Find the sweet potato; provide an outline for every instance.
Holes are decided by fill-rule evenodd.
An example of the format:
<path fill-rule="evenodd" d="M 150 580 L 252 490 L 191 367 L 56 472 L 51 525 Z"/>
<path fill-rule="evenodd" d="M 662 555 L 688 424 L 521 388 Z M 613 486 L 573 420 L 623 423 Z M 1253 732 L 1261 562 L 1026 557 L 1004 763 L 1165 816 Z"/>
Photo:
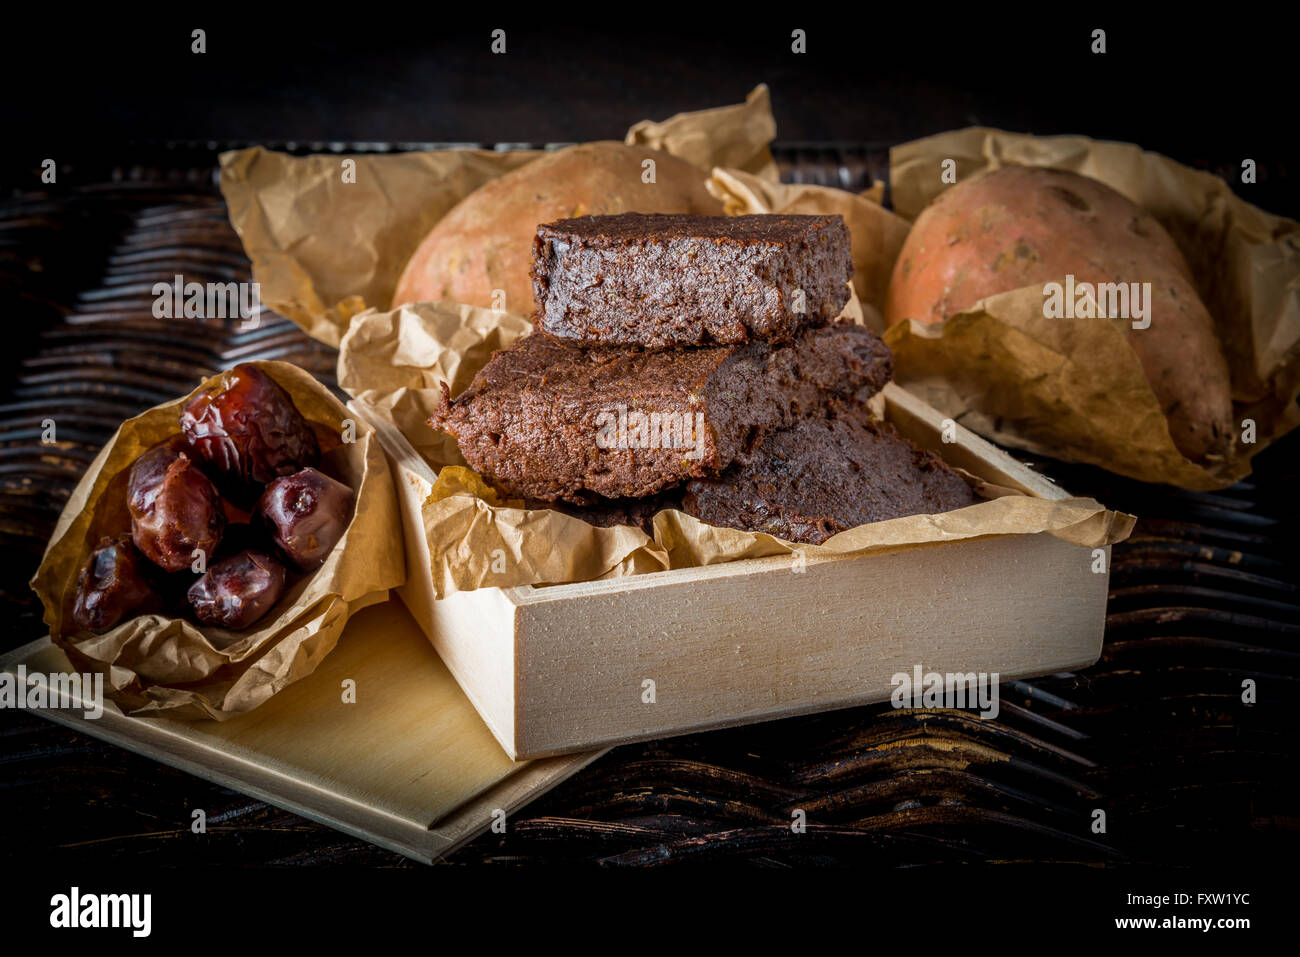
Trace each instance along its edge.
<path fill-rule="evenodd" d="M 572 146 L 538 159 L 475 190 L 448 213 L 423 240 L 409 261 L 397 285 L 392 307 L 409 302 L 447 300 L 530 315 L 535 311 L 529 272 L 533 238 L 538 224 L 582 215 L 639 212 L 722 214 L 721 204 L 704 188 L 708 173 L 669 154 L 644 147 L 630 147 L 607 141 Z M 654 183 L 644 182 L 646 159 L 654 159 Z M 503 290 L 505 302 L 494 301 L 494 290 Z"/>
<path fill-rule="evenodd" d="M 1064 282 L 1072 274 L 1075 283 L 1150 283 L 1150 326 L 1136 329 L 1130 321 L 1122 325 L 1167 419 L 1171 437 L 1181 452 L 1195 461 L 1226 453 L 1233 437 L 1230 375 L 1211 317 L 1200 299 L 1187 264 L 1171 237 L 1155 219 L 1104 183 L 1071 172 L 1035 167 L 1007 166 L 947 189 L 918 216 L 895 265 L 885 307 L 887 325 L 909 318 L 933 323 L 961 311 L 986 297 L 1030 285 Z"/>

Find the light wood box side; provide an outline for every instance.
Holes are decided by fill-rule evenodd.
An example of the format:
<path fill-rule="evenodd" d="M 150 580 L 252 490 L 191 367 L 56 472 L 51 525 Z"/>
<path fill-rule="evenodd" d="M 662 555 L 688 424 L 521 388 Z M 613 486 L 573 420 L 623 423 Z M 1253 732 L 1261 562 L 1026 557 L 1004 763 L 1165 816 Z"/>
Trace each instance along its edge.
<path fill-rule="evenodd" d="M 565 752 L 577 746 L 607 745 L 887 700 L 895 673 L 911 673 L 915 664 L 939 673 L 997 672 L 1002 680 L 1083 667 L 1097 660 L 1104 615 L 1107 576 L 1092 573 L 1086 552 L 1046 534 L 983 539 L 807 565 L 800 573 L 786 556 L 700 569 L 701 574 L 664 585 L 599 591 L 562 600 L 533 602 L 521 610 L 518 620 L 516 734 L 507 751 L 532 757 Z M 642 699 L 646 679 L 654 681 L 654 704 Z"/>

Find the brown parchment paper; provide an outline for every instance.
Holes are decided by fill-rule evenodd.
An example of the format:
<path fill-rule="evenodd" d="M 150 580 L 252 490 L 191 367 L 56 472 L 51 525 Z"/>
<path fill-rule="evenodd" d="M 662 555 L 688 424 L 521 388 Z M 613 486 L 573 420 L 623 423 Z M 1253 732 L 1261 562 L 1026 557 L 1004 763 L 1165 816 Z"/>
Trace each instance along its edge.
<path fill-rule="evenodd" d="M 351 613 L 386 598 L 388 590 L 405 582 L 404 553 L 397 535 L 401 525 L 390 468 L 372 429 L 355 419 L 328 389 L 303 370 L 284 362 L 253 362 L 281 385 L 321 436 L 334 436 L 333 449 L 323 443 L 324 469 L 355 489 L 355 512 L 343 538 L 316 572 L 298 577 L 263 621 L 243 632 L 207 627 L 157 614 L 138 616 L 98 636 L 78 629 L 71 616 L 80 568 L 101 537 L 130 531 L 126 494 L 130 467 L 142 452 L 180 431 L 177 416 L 191 397 L 217 380 L 211 377 L 189 396 L 160 405 L 125 422 L 97 456 L 68 500 L 31 584 L 41 600 L 51 637 L 79 668 L 88 668 L 105 674 L 105 690 L 127 713 L 222 719 L 251 710 L 288 685 L 311 673 L 334 647 Z M 340 442 L 345 420 L 357 421 L 355 443 Z"/>
<path fill-rule="evenodd" d="M 625 138 L 625 145 L 644 146 L 672 154 L 708 171 L 716 166 L 736 168 L 766 182 L 777 183 L 780 174 L 769 148 L 777 133 L 767 85 L 761 84 L 748 93 L 745 104 L 678 114 L 663 122 L 644 120 L 631 126 Z"/>
<path fill-rule="evenodd" d="M 1249 474 L 1251 457 L 1300 423 L 1300 362 L 1300 223 L 1264 212 L 1237 197 L 1222 180 L 1131 144 L 1098 141 L 1079 136 L 1038 137 L 973 127 L 905 144 L 891 150 L 891 188 L 896 211 L 911 220 L 947 186 L 940 179 L 941 162 L 954 160 L 958 181 L 1009 164 L 1050 167 L 1085 174 L 1110 186 L 1150 212 L 1169 231 L 1190 264 L 1202 299 L 1213 318 L 1230 368 L 1238 427 L 1246 418 L 1256 422 L 1256 443 L 1239 445 L 1227 461 L 1203 465 L 1185 458 L 1176 448 L 1144 374 L 1118 325 L 1086 319 L 1043 319 L 1041 287 L 1030 287 L 991 297 L 943 323 L 901 322 L 885 334 L 895 354 L 897 380 L 947 415 L 996 442 L 1061 458 L 1090 463 L 1133 478 L 1202 490 L 1221 488 Z"/>
<path fill-rule="evenodd" d="M 1090 498 L 1052 502 L 977 484 L 986 501 L 943 515 L 907 517 L 845 531 L 819 546 L 791 544 L 765 534 L 710 527 L 674 509 L 656 515 L 652 536 L 632 527 L 597 528 L 571 516 L 546 509 L 525 509 L 502 499 L 453 452 L 454 441 L 430 442 L 424 421 L 442 401 L 437 379 L 446 379 L 456 395 L 489 357 L 494 344 L 515 340 L 528 325 L 517 315 L 446 303 L 421 303 L 385 313 L 369 311 L 355 317 L 340 349 L 338 375 L 341 386 L 376 410 L 386 410 L 402 432 L 424 453 L 439 476 L 422 510 L 423 529 L 408 530 L 408 534 L 424 534 L 429 544 L 435 593 L 439 598 L 478 587 L 557 584 L 709 564 L 783 553 L 856 555 L 891 548 L 931 544 L 990 535 L 1047 533 L 1092 549 L 1124 539 L 1132 528 L 1133 517 L 1108 511 Z"/>
<path fill-rule="evenodd" d="M 262 301 L 319 340 L 337 346 L 351 316 L 376 303 L 388 304 L 405 263 L 425 234 L 460 200 L 481 185 L 523 165 L 540 155 L 537 151 L 444 150 L 398 154 L 317 155 L 297 157 L 257 147 L 221 154 L 221 186 L 231 221 L 251 261 Z M 344 161 L 355 163 L 355 182 L 344 182 Z"/>
<path fill-rule="evenodd" d="M 442 150 L 396 154 L 319 155 L 296 157 L 258 147 L 221 154 L 221 186 L 231 221 L 251 262 L 262 301 L 321 341 L 338 346 L 352 316 L 370 307 L 388 308 L 405 263 L 433 227 L 457 203 L 483 184 L 522 166 L 541 155 L 535 151 Z M 775 180 L 776 172 L 768 145 L 776 133 L 767 88 L 759 85 L 742 104 L 680 114 L 660 123 L 645 121 L 635 124 L 627 134 L 627 143 L 651 145 L 700 166 L 702 180 L 714 165 L 731 165 Z M 355 163 L 350 182 L 344 179 L 344 162 Z"/>

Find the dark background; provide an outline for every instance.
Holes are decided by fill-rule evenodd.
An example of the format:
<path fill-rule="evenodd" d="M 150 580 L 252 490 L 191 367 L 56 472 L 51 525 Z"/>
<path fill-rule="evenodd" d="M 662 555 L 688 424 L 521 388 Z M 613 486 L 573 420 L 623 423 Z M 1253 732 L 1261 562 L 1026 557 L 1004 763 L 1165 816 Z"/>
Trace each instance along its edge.
<path fill-rule="evenodd" d="M 11 186 L 57 147 L 63 163 L 139 141 L 565 142 L 622 136 L 631 122 L 740 101 L 760 81 L 771 87 L 780 142 L 892 143 L 977 123 L 1037 134 L 1077 133 L 1134 142 L 1203 168 L 1254 157 L 1266 171 L 1251 195 L 1262 207 L 1297 214 L 1295 176 L 1278 182 L 1295 158 L 1291 31 L 1253 14 L 1213 25 L 1171 16 L 1164 22 L 1127 11 L 1052 14 L 1041 8 L 958 17 L 927 6 L 889 15 L 861 6 L 859 16 L 768 15 L 761 30 L 667 12 L 621 4 L 559 24 L 535 25 L 508 15 L 452 24 L 440 18 L 304 9 L 295 25 L 250 9 L 238 21 L 214 14 L 122 15 L 55 28 L 47 15 L 12 27 L 13 46 L 0 68 L 16 141 L 4 159 Z M 189 52 L 194 27 L 207 30 L 207 54 Z M 489 34 L 506 29 L 508 53 L 492 55 Z M 790 32 L 807 30 L 807 54 L 792 54 Z M 1091 31 L 1107 30 L 1107 53 L 1091 54 Z"/>

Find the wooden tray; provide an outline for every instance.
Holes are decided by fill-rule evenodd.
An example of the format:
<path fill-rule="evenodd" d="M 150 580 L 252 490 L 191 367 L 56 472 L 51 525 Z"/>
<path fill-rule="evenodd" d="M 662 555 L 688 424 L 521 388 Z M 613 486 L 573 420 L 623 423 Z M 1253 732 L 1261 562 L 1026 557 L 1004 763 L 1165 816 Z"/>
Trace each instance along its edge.
<path fill-rule="evenodd" d="M 127 717 L 109 702 L 98 720 L 85 718 L 80 700 L 70 709 L 42 709 L 42 716 L 428 864 L 488 829 L 499 809 L 508 815 L 599 756 L 599 752 L 531 762 L 512 761 L 499 746 L 401 603 L 392 600 L 363 610 L 350 621 L 338 645 L 312 675 L 292 685 L 253 711 L 224 722 Z M 19 665 L 26 665 L 29 683 L 44 681 L 47 674 L 72 670 L 65 654 L 44 637 L 0 658 L 0 669 L 16 674 Z M 356 681 L 356 704 L 342 702 L 342 682 L 348 677 Z"/>
<path fill-rule="evenodd" d="M 593 582 L 545 587 L 484 588 L 435 601 L 420 513 L 436 476 L 402 434 L 375 410 L 355 401 L 349 406 L 374 425 L 394 467 L 406 532 L 408 582 L 398 592 L 504 749 L 515 758 L 532 758 L 887 700 L 894 673 L 911 673 L 916 664 L 945 673 L 996 672 L 1006 681 L 1089 666 L 1101 655 L 1109 575 L 1093 573 L 1090 553 L 1047 534 L 998 536 L 906 548 L 856 557 L 805 558 L 797 575 L 787 555 Z M 903 435 L 985 480 L 1048 499 L 1066 499 L 1066 493 L 978 436 L 959 428 L 956 443 L 940 442 L 943 418 L 925 403 L 893 384 L 885 388 L 886 416 Z M 643 680 L 655 681 L 655 702 L 642 701 Z"/>

